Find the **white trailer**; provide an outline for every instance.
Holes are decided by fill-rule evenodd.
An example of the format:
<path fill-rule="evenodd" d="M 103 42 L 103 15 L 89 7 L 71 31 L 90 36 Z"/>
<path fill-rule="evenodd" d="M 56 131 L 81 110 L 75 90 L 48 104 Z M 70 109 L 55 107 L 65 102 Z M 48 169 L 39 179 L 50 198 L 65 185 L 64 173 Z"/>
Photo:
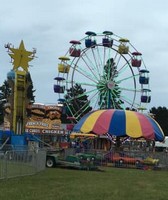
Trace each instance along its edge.
<path fill-rule="evenodd" d="M 164 141 L 162 142 L 158 142 L 158 140 L 155 144 L 155 149 L 159 151 L 166 151 L 167 153 L 168 149 L 168 136 L 166 136 Z"/>

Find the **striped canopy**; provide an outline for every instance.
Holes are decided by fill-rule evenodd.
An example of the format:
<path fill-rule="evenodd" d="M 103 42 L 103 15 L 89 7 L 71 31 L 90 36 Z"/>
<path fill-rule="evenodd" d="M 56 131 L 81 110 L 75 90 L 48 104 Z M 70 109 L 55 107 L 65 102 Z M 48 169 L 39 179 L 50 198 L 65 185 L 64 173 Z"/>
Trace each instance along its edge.
<path fill-rule="evenodd" d="M 97 135 L 110 134 L 110 135 L 119 136 L 128 136 L 134 138 L 138 138 L 142 137 L 146 139 L 158 141 L 163 141 L 164 139 L 164 134 L 161 128 L 157 122 L 154 119 L 147 115 L 137 112 L 126 110 L 109 109 L 107 110 L 99 110 L 93 111 L 88 113 L 79 120 L 79 121 L 74 127 L 73 131 L 78 132 L 89 133 L 91 132 Z"/>

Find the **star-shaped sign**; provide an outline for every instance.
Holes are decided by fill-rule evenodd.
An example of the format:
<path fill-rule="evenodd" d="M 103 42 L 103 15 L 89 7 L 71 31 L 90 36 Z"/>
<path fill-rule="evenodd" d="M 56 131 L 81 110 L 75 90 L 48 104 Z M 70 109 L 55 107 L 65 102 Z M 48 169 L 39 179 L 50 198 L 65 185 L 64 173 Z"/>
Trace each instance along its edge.
<path fill-rule="evenodd" d="M 9 54 L 13 60 L 13 70 L 15 70 L 19 68 L 20 67 L 22 67 L 27 73 L 28 71 L 28 66 L 29 68 L 28 62 L 30 62 L 34 57 L 34 52 L 26 51 L 26 49 L 25 49 L 23 40 L 22 40 L 18 49 L 13 48 L 9 47 L 9 49 L 11 52 Z"/>

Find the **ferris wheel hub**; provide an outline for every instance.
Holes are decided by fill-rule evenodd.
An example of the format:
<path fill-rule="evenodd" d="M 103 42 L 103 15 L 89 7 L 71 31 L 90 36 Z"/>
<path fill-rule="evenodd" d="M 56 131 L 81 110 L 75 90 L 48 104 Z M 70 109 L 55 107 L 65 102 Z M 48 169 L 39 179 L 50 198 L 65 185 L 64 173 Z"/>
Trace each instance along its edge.
<path fill-rule="evenodd" d="M 115 87 L 115 82 L 110 80 L 109 82 L 108 80 L 107 87 L 111 90 L 113 90 Z"/>

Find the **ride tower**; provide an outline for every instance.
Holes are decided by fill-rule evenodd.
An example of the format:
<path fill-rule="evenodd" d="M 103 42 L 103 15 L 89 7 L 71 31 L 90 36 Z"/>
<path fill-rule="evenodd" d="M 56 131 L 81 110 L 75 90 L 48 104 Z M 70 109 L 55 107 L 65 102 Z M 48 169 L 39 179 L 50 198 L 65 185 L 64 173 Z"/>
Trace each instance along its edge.
<path fill-rule="evenodd" d="M 29 66 L 28 63 L 32 60 L 34 59 L 36 51 L 34 48 L 32 52 L 26 50 L 24 44 L 23 39 L 20 44 L 19 48 L 17 48 L 11 47 L 11 44 L 4 45 L 6 46 L 4 47 L 8 49 L 8 53 L 12 60 L 11 60 L 13 67 L 13 68 L 7 75 L 9 86 L 11 89 L 11 93 L 9 96 L 7 105 L 10 112 L 6 114 L 8 114 L 9 123 L 8 128 L 16 134 L 20 134 L 24 133 L 25 128 L 26 110 L 27 106 L 29 105 L 31 101 L 28 97 L 27 92 L 30 85 L 30 74 L 28 70 Z"/>

